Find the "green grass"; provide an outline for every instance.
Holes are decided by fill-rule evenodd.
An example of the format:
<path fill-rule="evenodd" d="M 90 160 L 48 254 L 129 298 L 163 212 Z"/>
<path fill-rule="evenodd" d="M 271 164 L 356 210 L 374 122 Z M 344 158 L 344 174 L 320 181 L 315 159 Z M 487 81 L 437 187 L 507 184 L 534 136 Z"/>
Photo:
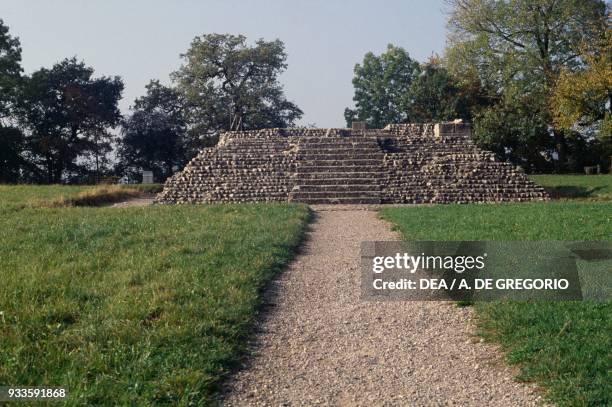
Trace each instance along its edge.
<path fill-rule="evenodd" d="M 70 394 L 69 405 L 109 405 L 204 404 L 213 401 L 220 384 L 245 351 L 249 329 L 257 313 L 261 290 L 291 257 L 302 238 L 309 214 L 306 207 L 286 204 L 248 205 L 159 206 L 140 208 L 44 208 L 18 207 L 18 199 L 51 199 L 66 191 L 65 187 L 15 187 L 10 191 L 3 187 L 0 196 L 0 277 L 0 385 L 40 385 L 66 387 Z M 70 193 L 83 191 L 74 186 Z"/>
<path fill-rule="evenodd" d="M 608 201 L 612 200 L 612 175 L 608 174 L 606 175 L 535 175 L 529 176 L 533 181 L 544 187 L 553 199 L 576 199 L 596 201 Z"/>
<path fill-rule="evenodd" d="M 0 184 L 0 210 L 17 210 L 27 207 L 90 206 L 94 206 L 114 202 L 135 196 L 160 192 L 163 185 L 156 184 L 112 185 L 4 185 Z"/>
<path fill-rule="evenodd" d="M 612 404 L 612 380 L 610 369 L 612 342 L 612 302 L 542 302 L 532 303 L 508 302 L 476 303 L 479 333 L 487 339 L 500 343 L 505 351 L 509 362 L 520 366 L 519 380 L 539 382 L 547 391 L 547 397 L 556 404 L 571 406 L 596 406 Z M 612 240 L 612 203 L 553 202 L 549 203 L 495 205 L 457 205 L 383 209 L 381 216 L 395 224 L 398 231 L 408 240 Z"/>

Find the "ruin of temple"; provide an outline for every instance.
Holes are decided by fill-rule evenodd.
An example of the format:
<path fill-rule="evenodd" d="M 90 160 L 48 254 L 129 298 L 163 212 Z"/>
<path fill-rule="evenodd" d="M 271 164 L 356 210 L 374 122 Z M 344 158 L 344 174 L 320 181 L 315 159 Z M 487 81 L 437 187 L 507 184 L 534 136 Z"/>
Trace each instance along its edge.
<path fill-rule="evenodd" d="M 469 123 L 392 124 L 382 129 L 321 129 L 299 128 L 228 132 L 221 134 L 218 146 L 203 149 L 184 169 L 167 180 L 163 190 L 155 201 L 160 203 L 269 202 L 301 202 L 309 204 L 373 204 L 478 203 L 539 201 L 548 199 L 546 192 L 530 180 L 518 166 L 497 160 L 493 153 L 479 148 L 472 141 Z"/>

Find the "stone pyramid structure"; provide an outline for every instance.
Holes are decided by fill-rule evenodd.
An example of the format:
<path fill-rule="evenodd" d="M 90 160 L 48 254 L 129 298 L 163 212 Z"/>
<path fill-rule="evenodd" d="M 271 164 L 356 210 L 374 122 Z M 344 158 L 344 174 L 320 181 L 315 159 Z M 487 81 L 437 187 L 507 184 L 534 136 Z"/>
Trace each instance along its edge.
<path fill-rule="evenodd" d="M 479 149 L 471 140 L 470 125 L 461 123 L 441 123 L 437 124 L 393 124 L 381 129 L 268 129 L 256 131 L 227 132 L 222 135 L 217 146 L 203 149 L 184 169 L 167 180 L 163 190 L 156 198 L 157 203 L 267 202 L 290 201 L 312 204 L 382 204 L 522 202 L 548 200 L 546 192 L 527 178 L 521 169 L 508 163 L 497 161 L 493 153 Z"/>

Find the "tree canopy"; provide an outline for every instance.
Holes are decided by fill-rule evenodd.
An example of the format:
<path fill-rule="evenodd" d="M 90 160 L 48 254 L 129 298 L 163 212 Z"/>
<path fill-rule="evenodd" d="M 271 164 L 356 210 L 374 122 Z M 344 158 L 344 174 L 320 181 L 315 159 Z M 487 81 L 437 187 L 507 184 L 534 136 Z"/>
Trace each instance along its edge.
<path fill-rule="evenodd" d="M 30 181 L 54 183 L 91 181 L 92 177 L 111 173 L 132 175 L 142 169 L 152 169 L 158 180 L 163 180 L 181 167 L 203 147 L 214 144 L 220 131 L 293 126 L 303 113 L 295 104 L 287 99 L 278 78 L 287 66 L 284 45 L 280 40 L 268 41 L 261 39 L 250 45 L 243 35 L 211 34 L 196 37 L 183 57 L 185 62 L 171 77 L 171 84 L 167 86 L 154 79 L 146 88 L 146 95 L 136 99 L 128 116 L 123 118 L 118 106 L 124 86 L 120 77 L 94 77 L 94 69 L 75 57 L 62 60 L 49 68 L 42 68 L 25 77 L 21 75 L 21 48 L 18 40 L 10 35 L 8 28 L 0 21 L 0 182 Z"/>
<path fill-rule="evenodd" d="M 217 134 L 221 130 L 254 129 L 272 127 L 289 127 L 304 114 L 294 103 L 287 100 L 278 79 L 279 74 L 286 69 L 286 55 L 283 43 L 279 40 L 269 41 L 259 40 L 252 46 L 248 46 L 245 35 L 208 34 L 195 38 L 187 52 L 183 56 L 185 63 L 173 76 L 178 90 L 184 99 L 191 132 L 203 137 Z"/>
<path fill-rule="evenodd" d="M 354 121 L 365 121 L 370 127 L 381 128 L 391 123 L 445 121 L 459 118 L 468 119 L 478 107 L 488 102 L 482 96 L 479 82 L 474 81 L 461 85 L 442 64 L 439 58 L 433 56 L 427 63 L 421 64 L 411 58 L 403 48 L 388 44 L 387 51 L 378 56 L 367 52 L 362 63 L 355 66 L 353 82 L 355 90 L 354 99 L 356 108 L 346 108 L 344 114 L 348 127 Z"/>
<path fill-rule="evenodd" d="M 482 91 L 478 83 L 465 83 L 462 87 L 443 65 L 438 58 L 431 58 L 428 62 L 422 65 L 420 74 L 412 83 L 407 93 L 408 100 L 407 115 L 412 122 L 431 122 L 450 121 L 456 119 L 468 120 L 483 106 L 487 104 L 487 99 L 482 97 Z"/>
<path fill-rule="evenodd" d="M 0 119 L 5 118 L 9 113 L 9 105 L 13 100 L 21 75 L 22 70 L 21 63 L 21 48 L 19 39 L 11 36 L 8 28 L 0 18 Z"/>
<path fill-rule="evenodd" d="M 91 164 L 96 174 L 111 148 L 110 144 L 112 137 L 109 128 L 118 124 L 121 116 L 117 105 L 124 87 L 120 77 L 107 77 L 93 78 L 94 69 L 72 57 L 55 64 L 51 69 L 43 68 L 26 78 L 20 92 L 17 116 L 28 136 L 29 158 L 49 183 L 59 183 L 67 176 L 80 173 L 79 169 Z M 88 157 L 93 157 L 93 163 L 76 161 L 80 159 L 87 161 Z"/>
<path fill-rule="evenodd" d="M 386 51 L 378 56 L 370 52 L 365 55 L 362 63 L 355 65 L 352 83 L 355 89 L 354 99 L 355 109 L 346 108 L 344 115 L 349 127 L 353 121 L 365 121 L 370 127 L 381 128 L 390 123 L 400 123 L 408 120 L 409 89 L 420 73 L 419 63 L 411 58 L 405 49 L 389 44 Z"/>
<path fill-rule="evenodd" d="M 16 182 L 26 163 L 22 156 L 25 146 L 24 134 L 16 127 L 11 113 L 14 108 L 16 93 L 21 77 L 21 49 L 19 40 L 11 36 L 8 28 L 0 18 L 0 182 Z"/>
<path fill-rule="evenodd" d="M 146 95 L 136 100 L 131 113 L 122 123 L 122 136 L 119 149 L 119 155 L 122 171 L 135 177 L 137 174 L 130 174 L 137 168 L 152 170 L 156 179 L 164 179 L 172 174 L 175 167 L 183 167 L 188 159 L 193 155 L 188 153 L 190 143 L 187 141 L 185 115 L 180 94 L 175 89 L 163 85 L 158 81 L 151 81 L 146 88 Z"/>
<path fill-rule="evenodd" d="M 582 60 L 585 64 L 585 69 L 574 71 L 563 69 L 557 81 L 551 101 L 555 124 L 563 129 L 570 130 L 575 126 L 587 126 L 594 125 L 598 136 L 609 139 L 612 135 L 612 30 L 608 29 L 605 38 L 585 48 L 581 56 Z"/>
<path fill-rule="evenodd" d="M 601 0 L 451 0 L 450 4 L 450 43 L 445 56 L 445 64 L 456 78 L 478 80 L 489 93 L 488 98 L 496 101 L 490 111 L 482 112 L 474 117 L 477 140 L 487 140 L 487 146 L 498 145 L 497 153 L 509 157 L 521 164 L 528 163 L 533 171 L 564 170 L 570 169 L 571 139 L 580 135 L 571 134 L 554 121 L 549 102 L 561 72 L 574 72 L 584 69 L 585 64 L 580 51 L 585 44 L 600 40 L 607 24 L 606 4 Z M 505 124 L 512 127 L 520 123 L 519 127 L 509 133 L 499 128 Z M 523 147 L 528 146 L 536 152 L 537 157 Z M 583 137 L 582 143 L 589 142 Z"/>

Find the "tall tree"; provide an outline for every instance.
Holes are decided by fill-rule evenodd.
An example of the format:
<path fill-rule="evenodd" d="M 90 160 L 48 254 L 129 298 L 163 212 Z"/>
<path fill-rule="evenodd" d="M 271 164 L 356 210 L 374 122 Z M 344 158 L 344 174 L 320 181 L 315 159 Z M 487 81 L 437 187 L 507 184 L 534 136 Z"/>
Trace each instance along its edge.
<path fill-rule="evenodd" d="M 190 132 L 204 139 L 217 134 L 221 130 L 252 129 L 271 127 L 289 127 L 304 114 L 295 104 L 287 100 L 278 79 L 279 74 L 286 69 L 286 55 L 283 43 L 279 40 L 267 42 L 260 38 L 252 47 L 248 45 L 244 36 L 224 34 L 207 34 L 194 39 L 189 49 L 183 56 L 185 63 L 173 76 L 179 90 L 186 104 Z"/>
<path fill-rule="evenodd" d="M 18 86 L 21 79 L 21 47 L 18 39 L 10 35 L 8 28 L 0 18 L 0 182 L 17 182 L 20 177 L 20 172 L 26 164 L 23 154 L 24 146 L 24 138 L 22 132 L 14 126 L 11 116 Z"/>
<path fill-rule="evenodd" d="M 94 157 L 94 173 L 99 173 L 101 160 L 111 148 L 112 135 L 108 129 L 117 125 L 121 117 L 118 105 L 124 85 L 119 77 L 107 77 L 93 78 L 94 69 L 72 58 L 57 63 L 50 69 L 43 68 L 35 72 L 25 80 L 19 103 L 19 118 L 27 133 L 29 149 L 33 160 L 45 176 L 46 181 L 50 183 L 60 183 L 67 174 L 82 175 L 90 171 L 77 161 L 89 155 Z"/>
<path fill-rule="evenodd" d="M 146 87 L 147 91 L 146 95 L 135 100 L 131 115 L 122 122 L 122 135 L 119 145 L 119 155 L 123 173 L 134 175 L 130 169 L 141 169 L 152 170 L 156 179 L 163 180 L 172 174 L 174 167 L 183 167 L 190 156 L 190 151 L 198 146 L 192 146 L 186 135 L 186 124 L 182 97 L 175 89 L 164 86 L 157 81 L 152 81 Z"/>
<path fill-rule="evenodd" d="M 461 85 L 442 65 L 438 58 L 432 58 L 427 63 L 423 64 L 421 73 L 412 83 L 408 92 L 408 102 L 407 111 L 411 121 L 416 122 L 425 122 L 448 121 L 460 118 L 467 121 L 471 119 L 474 113 L 487 104 L 487 100 L 482 95 L 479 82 L 465 82 Z"/>
<path fill-rule="evenodd" d="M 574 159 L 576 167 L 587 165 L 600 164 L 605 168 L 610 168 L 610 159 L 612 155 L 612 30 L 608 29 L 602 41 L 585 45 L 581 58 L 584 62 L 584 69 L 573 72 L 563 69 L 555 85 L 554 91 L 550 101 L 555 124 L 569 133 L 574 135 L 572 148 L 580 147 L 577 153 L 581 153 L 581 159 Z M 581 134 L 593 135 L 591 137 L 580 137 Z"/>
<path fill-rule="evenodd" d="M 595 40 L 602 36 L 607 19 L 605 2 L 597 0 L 450 0 L 450 22 L 451 34 L 446 56 L 446 65 L 456 77 L 476 77 L 483 83 L 485 88 L 492 89 L 499 103 L 495 109 L 498 118 L 507 123 L 520 112 L 538 111 L 539 116 L 536 120 L 546 123 L 544 127 L 538 126 L 543 133 L 534 138 L 543 141 L 548 137 L 553 139 L 554 151 L 551 156 L 557 164 L 557 169 L 566 168 L 568 143 L 565 131 L 555 125 L 548 102 L 557 78 L 562 69 L 573 71 L 581 67 L 580 50 L 581 45 Z M 494 123 L 487 120 L 475 126 L 484 138 L 496 137 L 496 128 L 484 125 Z M 534 147 L 543 155 L 547 154 L 548 142 Z M 528 135 L 513 133 L 512 137 L 519 139 Z M 529 106 L 518 106 L 521 100 L 528 101 Z M 509 115 L 498 116 L 505 112 Z"/>
<path fill-rule="evenodd" d="M 353 99 L 355 103 L 355 109 L 346 108 L 344 114 L 348 127 L 354 121 L 365 121 L 370 127 L 381 128 L 390 123 L 400 123 L 412 120 L 408 115 L 409 99 L 408 95 L 411 85 L 416 79 L 420 73 L 420 67 L 418 62 L 410 58 L 409 54 L 402 48 L 389 44 L 386 51 L 378 56 L 370 52 L 365 55 L 362 64 L 355 64 L 353 82 L 355 93 Z"/>
<path fill-rule="evenodd" d="M 612 138 L 612 30 L 608 28 L 605 38 L 585 48 L 582 54 L 582 59 L 584 63 L 584 69 L 573 72 L 567 69 L 563 69 L 555 85 L 553 96 L 550 100 L 555 122 L 559 127 L 569 130 L 576 126 L 593 128 L 601 138 Z"/>
<path fill-rule="evenodd" d="M 5 119 L 9 114 L 10 106 L 14 100 L 15 92 L 21 77 L 22 68 L 21 65 L 21 49 L 19 39 L 11 36 L 9 33 L 9 29 L 0 18 L 0 119 Z"/>

